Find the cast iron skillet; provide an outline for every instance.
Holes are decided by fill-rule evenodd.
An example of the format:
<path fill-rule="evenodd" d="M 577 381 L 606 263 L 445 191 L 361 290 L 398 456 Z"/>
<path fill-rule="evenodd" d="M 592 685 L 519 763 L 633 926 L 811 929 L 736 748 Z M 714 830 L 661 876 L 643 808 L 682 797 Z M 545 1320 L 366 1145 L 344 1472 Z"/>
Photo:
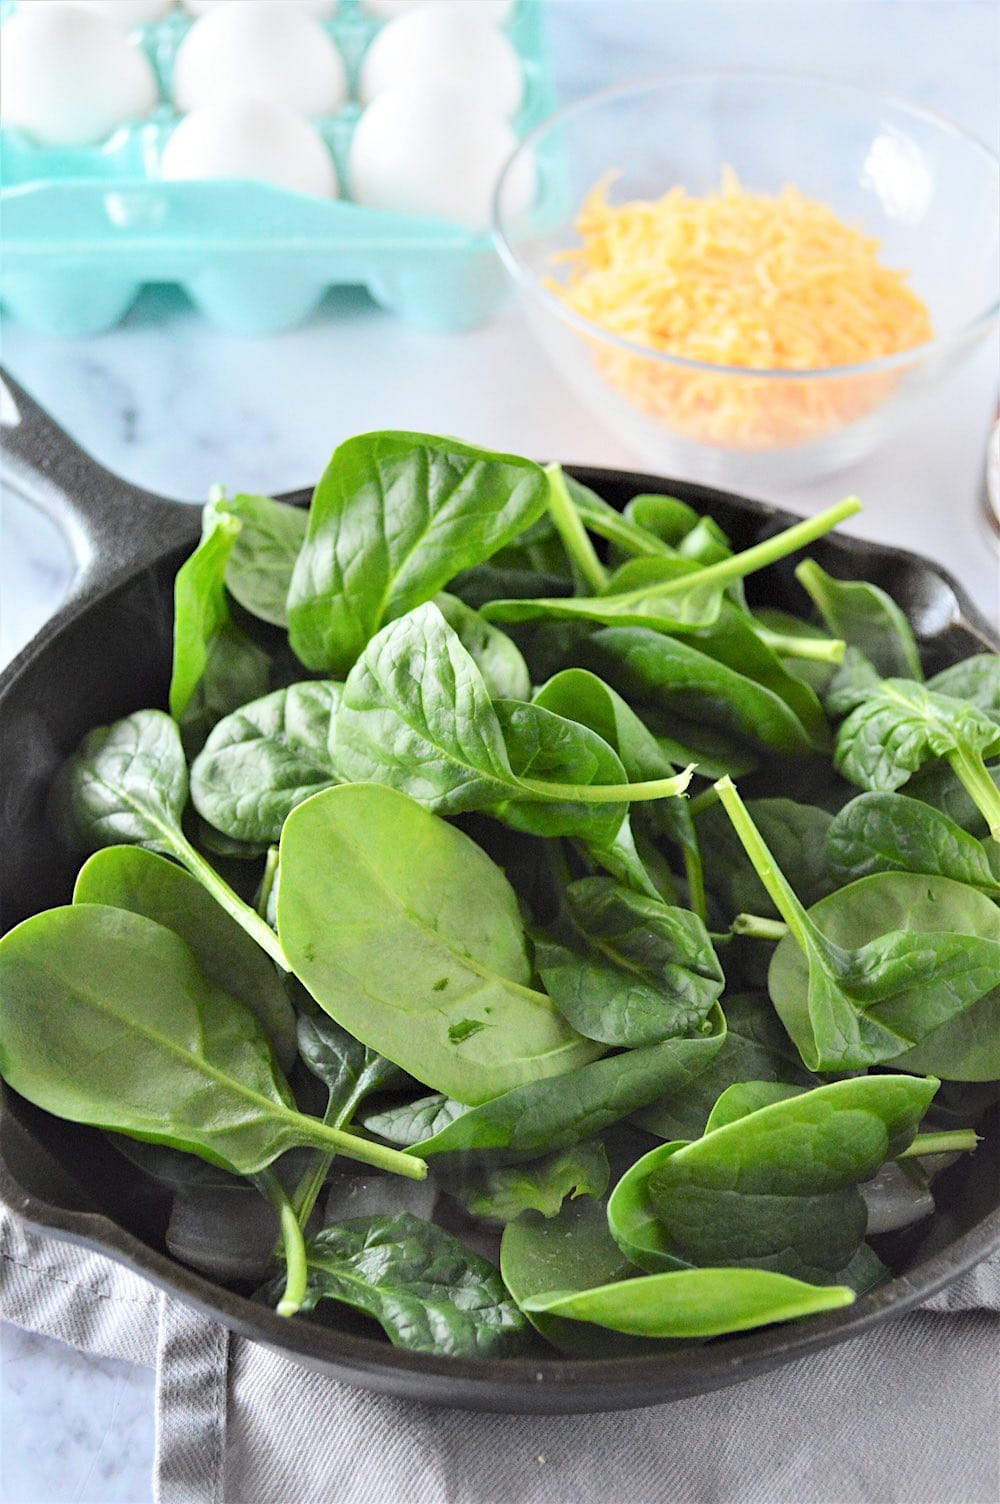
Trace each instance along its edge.
<path fill-rule="evenodd" d="M 560 1413 L 638 1407 L 708 1391 L 743 1380 L 869 1329 L 889 1316 L 917 1305 L 1000 1246 L 999 1112 L 981 1149 L 939 1180 L 939 1212 L 896 1247 L 898 1277 L 845 1310 L 660 1356 L 602 1361 L 564 1360 L 554 1356 L 503 1361 L 440 1358 L 408 1352 L 356 1332 L 285 1319 L 178 1264 L 164 1250 L 165 1207 L 99 1133 L 51 1118 L 4 1088 L 0 1100 L 0 1198 L 36 1228 L 100 1251 L 235 1331 L 338 1380 L 423 1401 L 485 1410 Z M 4 863 L 0 891 L 4 929 L 42 908 L 68 900 L 79 859 L 56 848 L 43 816 L 46 791 L 56 767 L 85 731 L 141 707 L 164 705 L 170 669 L 173 577 L 199 532 L 198 511 L 148 494 L 107 473 L 76 447 L 12 381 L 13 421 L 0 430 L 10 485 L 56 518 L 69 535 L 81 565 L 70 599 L 0 679 L 0 765 L 4 770 L 0 840 Z M 827 570 L 887 585 L 909 613 L 932 671 L 998 642 L 954 581 L 938 567 L 915 555 L 839 536 L 811 550 Z M 788 513 L 730 494 L 647 475 L 579 468 L 572 472 L 618 506 L 638 492 L 669 492 L 714 515 L 742 548 L 795 520 Z M 773 603 L 804 606 L 789 568 L 780 575 Z M 283 498 L 296 505 L 309 500 L 304 491 Z"/>

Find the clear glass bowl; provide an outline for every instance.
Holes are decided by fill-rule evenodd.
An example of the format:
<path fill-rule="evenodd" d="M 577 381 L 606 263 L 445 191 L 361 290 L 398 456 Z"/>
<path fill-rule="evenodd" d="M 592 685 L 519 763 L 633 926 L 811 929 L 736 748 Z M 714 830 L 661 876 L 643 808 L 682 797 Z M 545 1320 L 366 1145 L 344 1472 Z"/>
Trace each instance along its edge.
<path fill-rule="evenodd" d="M 495 199 L 495 232 L 501 254 L 515 279 L 529 324 L 562 375 L 584 403 L 659 470 L 746 488 L 757 482 L 794 481 L 829 472 L 861 458 L 906 423 L 922 395 L 947 377 L 1000 319 L 998 244 L 1000 161 L 985 145 L 931 112 L 848 85 L 810 76 L 738 72 L 670 75 L 613 88 L 564 109 L 527 136 L 506 167 Z M 612 202 L 659 197 L 677 183 L 696 196 L 717 189 L 726 166 L 752 191 L 778 193 L 788 182 L 878 239 L 885 264 L 911 272 L 911 285 L 929 306 L 935 338 L 908 351 L 856 365 L 797 371 L 751 370 L 675 357 L 616 336 L 569 309 L 549 285 L 568 274 L 558 254 L 580 243 L 573 224 L 586 194 L 611 170 L 618 173 L 609 193 Z M 733 400 L 752 417 L 744 433 L 734 435 L 720 414 Z M 533 159 L 538 190 L 526 209 L 520 192 L 527 155 Z"/>

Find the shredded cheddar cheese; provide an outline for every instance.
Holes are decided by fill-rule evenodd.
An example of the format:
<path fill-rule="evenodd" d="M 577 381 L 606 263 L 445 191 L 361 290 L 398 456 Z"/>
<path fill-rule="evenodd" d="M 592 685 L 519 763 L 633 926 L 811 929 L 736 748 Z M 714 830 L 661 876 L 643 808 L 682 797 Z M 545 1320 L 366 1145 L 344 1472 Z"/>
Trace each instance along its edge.
<path fill-rule="evenodd" d="M 569 264 L 569 279 L 548 284 L 569 306 L 592 322 L 638 345 L 703 362 L 758 371 L 813 371 L 857 364 L 919 346 L 933 336 L 928 309 L 908 285 L 908 274 L 882 265 L 878 241 L 840 220 L 832 210 L 789 185 L 775 196 L 751 193 L 727 169 L 720 190 L 698 198 L 675 186 L 659 200 L 609 204 L 607 177 L 588 195 L 576 224 L 583 244 L 558 258 Z M 898 380 L 897 371 L 797 381 L 683 369 L 603 346 L 594 352 L 605 375 L 628 399 L 675 431 L 699 440 L 745 450 L 779 447 L 820 437 L 869 412 L 886 398 Z"/>

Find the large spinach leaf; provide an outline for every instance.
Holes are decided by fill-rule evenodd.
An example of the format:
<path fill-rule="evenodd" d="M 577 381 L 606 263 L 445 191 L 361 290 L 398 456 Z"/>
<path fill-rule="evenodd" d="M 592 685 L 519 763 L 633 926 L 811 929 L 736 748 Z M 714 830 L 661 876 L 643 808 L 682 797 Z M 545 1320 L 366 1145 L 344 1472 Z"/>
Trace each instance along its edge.
<path fill-rule="evenodd" d="M 509 636 L 494 626 L 457 596 L 442 592 L 433 598 L 444 619 L 456 634 L 478 667 L 488 692 L 493 699 L 528 700 L 531 695 L 531 680 L 523 655 Z"/>
<path fill-rule="evenodd" d="M 889 1075 L 861 1077 L 803 1091 L 771 1082 L 733 1086 L 719 1101 L 700 1140 L 660 1146 L 635 1164 L 616 1190 L 609 1205 L 609 1226 L 628 1256 L 654 1271 L 679 1263 L 697 1266 L 753 1266 L 821 1283 L 851 1280 L 847 1272 L 863 1243 L 868 1212 L 857 1186 L 910 1144 L 938 1086 L 937 1081 Z"/>
<path fill-rule="evenodd" d="M 288 613 L 291 644 L 307 667 L 339 676 L 347 672 L 366 644 L 385 624 L 429 599 L 460 571 L 481 563 L 540 516 L 546 504 L 549 483 L 542 469 L 528 460 L 478 449 L 454 440 L 418 434 L 386 432 L 357 436 L 338 447 L 317 487 L 310 510 L 307 537 L 296 563 L 289 596 Z"/>
<path fill-rule="evenodd" d="M 863 793 L 846 805 L 833 819 L 826 833 L 825 852 L 831 874 L 841 886 L 876 872 L 903 871 L 944 877 L 979 888 L 994 895 L 1000 892 L 1000 879 L 991 867 L 984 845 L 938 810 L 914 798 L 898 793 Z M 807 905 L 823 894 L 807 897 L 793 877 L 793 881 Z M 776 854 L 788 872 L 779 849 Z"/>
<path fill-rule="evenodd" d="M 296 1021 L 285 987 L 273 964 L 241 927 L 186 870 L 149 850 L 135 846 L 113 846 L 98 851 L 82 866 L 73 893 L 73 903 L 99 904 L 143 915 L 177 934 L 191 950 L 209 981 L 250 1007 L 271 1042 L 282 1069 L 289 1070 L 296 1057 Z"/>
<path fill-rule="evenodd" d="M 755 747 L 767 748 L 793 755 L 806 755 L 819 748 L 791 706 L 772 690 L 696 649 L 691 643 L 640 627 L 612 627 L 599 631 L 580 645 L 584 663 L 608 682 L 642 712 L 645 705 L 664 712 L 669 735 L 674 712 L 687 720 L 720 729 Z"/>
<path fill-rule="evenodd" d="M 428 1099 L 423 1106 L 423 1120 L 431 1119 L 432 1132 L 409 1149 L 422 1155 L 471 1154 L 488 1163 L 517 1163 L 592 1137 L 640 1108 L 681 1089 L 709 1063 L 724 1038 L 725 1026 L 719 1009 L 711 1015 L 712 1033 L 676 1039 L 611 1055 L 558 1076 L 533 1081 L 459 1114 L 443 1099 Z M 391 1112 L 364 1117 L 364 1127 L 389 1139 L 398 1123 Z M 411 1109 L 403 1117 L 408 1132 L 418 1119 Z"/>
<path fill-rule="evenodd" d="M 697 1031 L 720 996 L 725 978 L 703 922 L 692 912 L 634 892 L 610 879 L 583 878 L 567 886 L 565 920 L 560 929 L 536 939 L 535 961 L 545 986 L 565 1018 L 582 1034 L 610 1045 L 641 1046 Z"/>
<path fill-rule="evenodd" d="M 863 653 L 879 674 L 885 677 L 906 677 L 922 681 L 923 673 L 919 651 L 908 619 L 888 594 L 875 585 L 862 581 L 845 581 L 829 575 L 813 560 L 806 560 L 796 568 L 796 577 L 809 595 L 829 630 Z"/>
<path fill-rule="evenodd" d="M 750 1268 L 693 1268 L 629 1279 L 579 1292 L 557 1290 L 524 1297 L 521 1305 L 530 1318 L 541 1315 L 583 1322 L 646 1338 L 703 1339 L 833 1310 L 854 1302 L 854 1290 L 836 1285 L 817 1286 L 781 1274 Z"/>
<path fill-rule="evenodd" d="M 524 1351 L 525 1322 L 495 1269 L 445 1230 L 406 1212 L 393 1216 L 356 1218 L 328 1226 L 307 1245 L 308 1283 L 302 1309 L 310 1312 L 321 1300 L 337 1300 L 361 1310 L 378 1322 L 395 1345 L 423 1352 L 457 1356 L 504 1357 Z"/>
<path fill-rule="evenodd" d="M 864 697 L 843 723 L 838 734 L 835 762 L 839 772 L 856 784 L 871 791 L 893 792 L 907 783 L 913 773 L 931 758 L 945 757 L 988 823 L 993 838 L 1000 841 L 1000 795 L 983 762 L 984 755 L 1000 749 L 1000 724 L 975 705 L 903 679 L 886 679 L 865 691 Z"/>
<path fill-rule="evenodd" d="M 686 785 L 685 775 L 632 786 L 612 749 L 587 728 L 530 705 L 510 700 L 494 706 L 475 662 L 434 604 L 428 602 L 382 630 L 370 643 L 347 678 L 337 719 L 334 758 L 343 775 L 354 782 L 377 781 L 401 790 L 425 806 L 444 814 L 490 808 L 525 826 L 524 806 L 528 801 L 562 806 L 539 832 L 539 813 L 525 827 L 538 833 L 567 833 L 582 824 L 586 835 L 596 820 L 601 831 L 617 831 L 628 799 L 658 798 L 680 793 Z M 613 806 L 594 818 L 571 806 L 591 803 Z"/>
<path fill-rule="evenodd" d="M 23 922 L 0 941 L 0 1056 L 5 1080 L 25 1097 L 55 1115 L 185 1150 L 241 1174 L 259 1172 L 292 1146 L 318 1146 L 419 1179 L 427 1169 L 417 1160 L 331 1128 L 299 1112 L 254 1013 L 207 978 L 189 947 L 172 931 L 140 914 L 93 903 L 51 909 Z"/>
<path fill-rule="evenodd" d="M 287 813 L 303 800 L 338 781 L 333 759 L 334 723 L 343 690 L 337 682 L 316 680 L 296 683 L 246 704 L 216 724 L 191 768 L 191 796 L 197 810 L 214 828 L 237 840 L 266 843 L 277 842 Z"/>
<path fill-rule="evenodd" d="M 520 1083 L 572 1069 L 599 1054 L 599 1048 L 570 1029 L 547 996 L 535 989 L 517 900 L 504 875 L 472 840 L 398 792 L 376 784 L 334 787 L 299 806 L 286 821 L 280 848 L 281 875 L 277 906 L 279 936 L 289 963 L 323 1009 L 354 1035 L 428 1085 L 468 1102 L 482 1102 Z"/>

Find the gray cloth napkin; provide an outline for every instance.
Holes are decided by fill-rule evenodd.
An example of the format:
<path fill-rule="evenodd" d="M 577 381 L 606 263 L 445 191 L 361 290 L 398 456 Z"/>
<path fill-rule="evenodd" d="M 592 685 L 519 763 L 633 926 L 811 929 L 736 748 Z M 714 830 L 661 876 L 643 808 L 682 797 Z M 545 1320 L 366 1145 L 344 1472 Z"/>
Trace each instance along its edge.
<path fill-rule="evenodd" d="M 729 1390 L 642 1411 L 575 1417 L 518 1417 L 443 1410 L 370 1394 L 326 1379 L 219 1327 L 99 1255 L 34 1234 L 13 1214 L 0 1209 L 0 1315 L 23 1327 L 62 1339 L 85 1351 L 157 1367 L 156 1489 L 158 1504 L 998 1504 L 1000 1483 L 1000 1257 L 983 1265 L 922 1308 L 861 1337 Z"/>

